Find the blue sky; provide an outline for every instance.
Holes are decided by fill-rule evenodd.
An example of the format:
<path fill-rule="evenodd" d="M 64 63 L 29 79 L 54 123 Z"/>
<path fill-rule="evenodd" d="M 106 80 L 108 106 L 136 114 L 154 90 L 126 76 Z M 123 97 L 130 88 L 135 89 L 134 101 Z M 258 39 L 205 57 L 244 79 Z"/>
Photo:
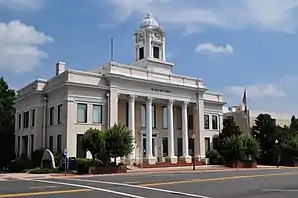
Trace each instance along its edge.
<path fill-rule="evenodd" d="M 151 13 L 167 33 L 167 60 L 177 63 L 173 72 L 180 74 L 202 78 L 209 90 L 222 92 L 229 105 L 238 105 L 241 101 L 243 89 L 247 88 L 249 108 L 268 111 L 290 113 L 298 113 L 298 58 L 297 54 L 298 38 L 297 32 L 298 24 L 298 0 L 194 0 L 56 0 L 0 0 L 0 73 L 12 88 L 19 88 L 38 78 L 49 78 L 54 74 L 56 61 L 65 61 L 70 69 L 89 70 L 100 66 L 109 60 L 109 48 L 110 36 L 115 38 L 115 61 L 130 64 L 133 60 L 133 31 L 138 28 L 147 12 Z"/>

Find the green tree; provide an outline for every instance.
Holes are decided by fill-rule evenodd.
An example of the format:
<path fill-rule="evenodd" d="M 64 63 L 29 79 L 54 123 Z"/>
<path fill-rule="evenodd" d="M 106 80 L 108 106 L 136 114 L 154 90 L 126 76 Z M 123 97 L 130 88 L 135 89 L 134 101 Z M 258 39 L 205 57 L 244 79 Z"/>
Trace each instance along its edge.
<path fill-rule="evenodd" d="M 227 164 L 231 164 L 236 162 L 237 161 L 244 161 L 245 157 L 245 148 L 243 144 L 242 137 L 243 136 L 236 135 L 232 135 L 232 136 L 222 139 L 222 143 L 220 151 L 219 151 L 221 155 L 224 159 Z"/>
<path fill-rule="evenodd" d="M 14 129 L 15 111 L 14 107 L 15 91 L 9 88 L 8 84 L 6 83 L 2 77 L 0 79 L 0 134 L 0 169 L 2 165 L 3 166 L 7 166 L 10 161 L 14 158 Z"/>
<path fill-rule="evenodd" d="M 233 136 L 239 136 L 243 133 L 240 129 L 239 125 L 237 125 L 235 121 L 233 116 L 227 116 L 227 117 L 223 119 L 223 127 L 222 131 L 219 135 L 219 144 L 222 145 L 224 139 Z"/>
<path fill-rule="evenodd" d="M 245 161 L 254 161 L 258 159 L 260 155 L 261 151 L 260 143 L 254 138 L 249 136 L 243 136 L 242 138 L 244 150 L 245 150 Z"/>
<path fill-rule="evenodd" d="M 275 163 L 274 156 L 276 156 L 277 148 L 275 141 L 278 140 L 280 145 L 281 141 L 277 138 L 279 138 L 278 128 L 275 123 L 275 120 L 268 114 L 259 114 L 255 120 L 255 124 L 252 128 L 252 135 L 260 142 L 261 150 L 261 162 L 267 164 L 273 164 Z M 284 132 L 279 131 L 282 133 Z"/>
<path fill-rule="evenodd" d="M 110 156 L 115 159 L 115 164 L 116 162 L 116 158 L 119 157 L 127 157 L 132 152 L 134 148 L 133 143 L 134 139 L 132 133 L 132 131 L 128 129 L 125 125 L 121 124 L 117 125 L 118 124 L 114 124 L 111 128 L 109 128 L 105 131 L 106 135 L 106 148 L 109 155 Z"/>
<path fill-rule="evenodd" d="M 106 151 L 105 137 L 105 133 L 97 129 L 91 128 L 89 128 L 85 133 L 83 137 L 83 146 L 85 150 L 90 152 L 92 155 L 92 160 L 94 164 L 96 158 L 98 158 L 103 161 L 105 161 Z M 101 158 L 103 159 L 100 159 Z"/>
<path fill-rule="evenodd" d="M 289 128 L 292 133 L 296 133 L 297 135 L 298 131 L 298 120 L 294 115 L 291 117 L 291 121 L 290 128 Z"/>

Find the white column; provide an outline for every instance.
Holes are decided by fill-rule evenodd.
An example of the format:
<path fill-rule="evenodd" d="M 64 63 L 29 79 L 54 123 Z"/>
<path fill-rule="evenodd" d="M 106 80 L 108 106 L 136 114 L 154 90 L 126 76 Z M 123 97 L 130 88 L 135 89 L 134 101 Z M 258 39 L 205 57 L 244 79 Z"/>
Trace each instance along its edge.
<path fill-rule="evenodd" d="M 191 160 L 190 156 L 189 155 L 188 148 L 189 150 L 188 141 L 189 141 L 188 134 L 188 117 L 187 108 L 188 104 L 187 102 L 183 102 L 182 107 L 182 131 L 183 151 L 183 155 L 182 159 L 186 161 L 186 162 L 190 162 Z"/>
<path fill-rule="evenodd" d="M 133 144 L 134 148 L 131 154 L 131 159 L 135 159 L 136 142 L 135 137 L 135 98 L 137 98 L 133 95 L 130 95 L 129 102 L 129 126 L 128 126 L 131 131 L 132 131 L 133 139 Z"/>
<path fill-rule="evenodd" d="M 173 105 L 174 101 L 173 100 L 169 100 L 167 105 L 168 117 L 168 161 L 173 163 L 177 163 L 177 158 L 174 153 L 174 132 L 173 115 Z"/>
<path fill-rule="evenodd" d="M 118 124 L 118 96 L 119 98 L 118 93 L 118 89 L 115 87 L 110 87 L 109 104 L 109 112 L 110 110 L 109 114 L 110 118 L 109 116 L 109 125 L 111 128 L 114 124 Z"/>
<path fill-rule="evenodd" d="M 149 97 L 147 98 L 146 107 L 146 162 L 150 164 L 154 164 L 155 162 L 155 158 L 153 157 L 152 150 L 152 101 L 153 99 Z"/>
<path fill-rule="evenodd" d="M 203 159 L 205 158 L 205 149 L 204 132 L 204 100 L 200 98 L 197 104 L 198 124 L 198 131 L 196 135 L 196 142 L 200 143 L 199 144 L 199 148 L 198 146 L 197 150 L 195 154 L 196 156 L 197 157 L 202 160 Z"/>

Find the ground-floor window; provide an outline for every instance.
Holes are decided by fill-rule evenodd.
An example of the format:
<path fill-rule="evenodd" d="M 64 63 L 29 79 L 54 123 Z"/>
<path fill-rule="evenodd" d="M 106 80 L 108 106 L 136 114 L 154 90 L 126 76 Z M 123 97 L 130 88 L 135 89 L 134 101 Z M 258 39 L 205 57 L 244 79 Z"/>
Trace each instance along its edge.
<path fill-rule="evenodd" d="M 177 157 L 181 157 L 182 155 L 182 138 L 177 138 L 177 148 L 178 152 L 177 153 Z"/>
<path fill-rule="evenodd" d="M 52 153 L 53 151 L 54 145 L 53 147 L 54 141 L 53 136 L 50 136 L 49 139 L 49 149 Z"/>
<path fill-rule="evenodd" d="M 212 141 L 213 149 L 218 150 L 219 144 L 219 138 L 218 137 L 214 137 Z"/>
<path fill-rule="evenodd" d="M 208 150 L 209 152 L 211 148 L 210 147 L 210 138 L 209 137 L 205 137 L 205 149 L 206 153 Z"/>
<path fill-rule="evenodd" d="M 26 135 L 27 136 L 22 136 L 22 146 L 23 146 L 22 150 L 22 154 L 26 154 L 24 155 L 28 156 L 28 136 Z"/>
<path fill-rule="evenodd" d="M 79 158 L 86 158 L 86 153 L 83 146 L 83 134 L 78 134 L 77 137 L 77 148 L 76 157 Z"/>
<path fill-rule="evenodd" d="M 168 137 L 164 137 L 162 138 L 163 152 L 163 157 L 169 156 L 168 155 Z"/>

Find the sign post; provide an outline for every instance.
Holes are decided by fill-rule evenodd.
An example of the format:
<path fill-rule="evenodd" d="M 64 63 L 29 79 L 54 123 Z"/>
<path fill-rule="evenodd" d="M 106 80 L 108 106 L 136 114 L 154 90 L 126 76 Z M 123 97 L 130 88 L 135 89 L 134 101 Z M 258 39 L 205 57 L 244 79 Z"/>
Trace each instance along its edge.
<path fill-rule="evenodd" d="M 67 157 L 68 154 L 67 149 L 64 149 L 63 155 L 63 159 L 65 172 L 65 177 L 67 174 L 67 160 L 68 162 Z"/>

